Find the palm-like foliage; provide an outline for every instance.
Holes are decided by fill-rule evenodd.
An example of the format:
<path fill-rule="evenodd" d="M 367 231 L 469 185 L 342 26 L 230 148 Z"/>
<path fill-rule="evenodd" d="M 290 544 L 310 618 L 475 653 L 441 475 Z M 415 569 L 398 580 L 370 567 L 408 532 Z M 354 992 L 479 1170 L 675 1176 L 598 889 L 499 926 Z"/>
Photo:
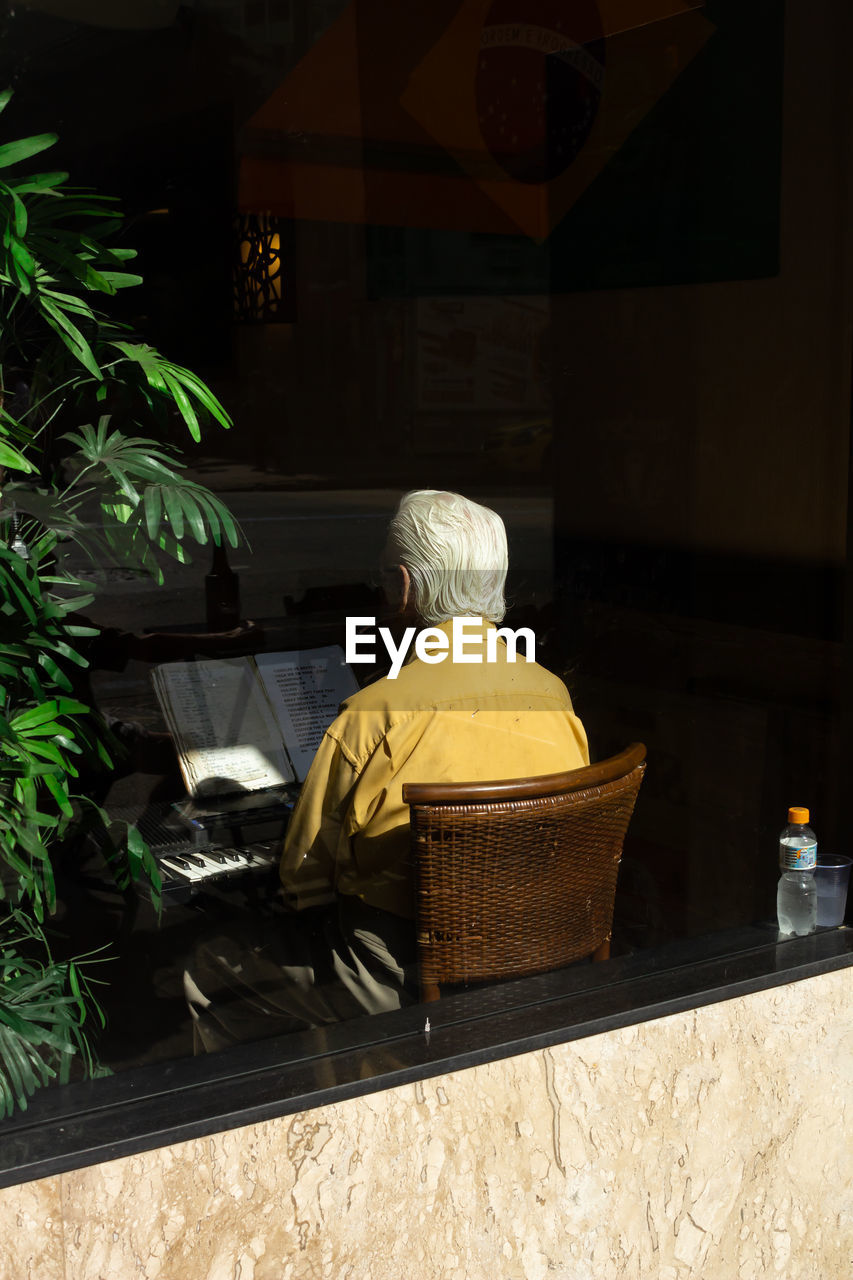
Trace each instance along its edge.
<path fill-rule="evenodd" d="M 43 932 L 23 911 L 13 910 L 5 919 L 0 937 L 0 1118 L 17 1108 L 26 1109 L 28 1097 L 38 1088 L 55 1079 L 62 1084 L 69 1079 L 75 1055 L 89 1074 L 97 1068 L 87 1033 L 89 1025 L 103 1026 L 103 1018 L 92 990 L 92 980 L 79 961 L 55 962 Z"/>
<path fill-rule="evenodd" d="M 174 450 L 142 435 L 170 418 L 183 422 L 196 442 L 204 422 L 231 426 L 226 412 L 199 377 L 166 359 L 99 308 L 119 290 L 141 282 L 125 268 L 135 251 L 110 242 L 122 222 L 113 200 L 68 186 L 68 175 L 54 170 L 20 175 L 20 167 L 52 146 L 57 136 L 44 134 L 0 145 L 0 894 L 7 911 L 0 919 L 0 1115 L 25 1102 L 34 1089 L 54 1078 L 66 1079 L 74 1055 L 92 1070 L 89 1028 L 97 1025 L 98 1011 L 81 962 L 55 963 L 40 927 L 57 902 L 51 858 L 57 841 L 80 816 L 100 827 L 117 882 L 124 888 L 142 874 L 150 880 L 156 900 L 160 877 L 139 832 L 115 823 L 74 787 L 80 771 L 98 760 L 110 764 L 109 744 L 89 706 L 74 696 L 74 670 L 87 665 L 81 649 L 90 630 L 76 617 L 93 599 L 91 586 L 66 570 L 59 543 L 72 539 L 99 565 L 118 562 L 163 581 L 163 558 L 186 561 L 188 542 L 237 542 L 237 531 L 227 508 L 207 490 L 187 479 Z M 12 94 L 0 93 L 0 113 Z"/>

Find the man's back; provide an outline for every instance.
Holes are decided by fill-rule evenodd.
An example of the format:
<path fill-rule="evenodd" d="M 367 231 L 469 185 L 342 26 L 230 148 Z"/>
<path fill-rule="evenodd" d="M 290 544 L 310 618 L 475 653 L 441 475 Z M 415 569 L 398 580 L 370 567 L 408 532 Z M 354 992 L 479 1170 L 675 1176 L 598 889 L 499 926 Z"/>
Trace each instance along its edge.
<path fill-rule="evenodd" d="M 494 662 L 455 662 L 449 652 L 440 664 L 414 659 L 403 667 L 395 680 L 381 679 L 347 700 L 323 741 L 290 825 L 281 868 L 285 889 L 303 906 L 326 898 L 332 890 L 407 918 L 413 916 L 412 891 L 408 866 L 408 811 L 401 798 L 405 782 L 479 781 L 541 774 L 576 768 L 588 763 L 586 737 L 563 682 L 534 662 L 509 662 L 503 642 L 497 643 Z M 449 621 L 437 629 L 449 633 Z"/>

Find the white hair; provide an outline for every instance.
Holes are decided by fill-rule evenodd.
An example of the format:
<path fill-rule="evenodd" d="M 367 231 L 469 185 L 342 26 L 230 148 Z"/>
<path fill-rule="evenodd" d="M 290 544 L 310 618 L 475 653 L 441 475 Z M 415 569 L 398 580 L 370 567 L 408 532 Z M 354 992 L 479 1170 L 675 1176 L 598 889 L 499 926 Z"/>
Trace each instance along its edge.
<path fill-rule="evenodd" d="M 412 605 L 423 622 L 434 626 L 453 617 L 478 616 L 495 623 L 502 621 L 505 611 L 504 587 L 508 566 L 507 540 L 504 523 L 497 513 L 458 494 L 444 491 L 422 490 L 410 492 L 403 497 L 389 527 L 389 548 L 410 573 Z"/>

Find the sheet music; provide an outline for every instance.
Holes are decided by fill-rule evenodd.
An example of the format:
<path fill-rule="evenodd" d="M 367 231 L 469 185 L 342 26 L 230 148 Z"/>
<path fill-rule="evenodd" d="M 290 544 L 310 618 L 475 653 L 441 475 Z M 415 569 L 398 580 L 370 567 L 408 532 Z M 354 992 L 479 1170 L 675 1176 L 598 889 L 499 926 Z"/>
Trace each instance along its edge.
<path fill-rule="evenodd" d="M 153 671 L 155 687 L 175 741 L 188 789 L 192 794 L 250 791 L 279 786 L 294 779 L 274 716 L 258 684 L 251 662 L 244 658 L 164 664 Z"/>
<path fill-rule="evenodd" d="M 326 729 L 337 715 L 339 704 L 358 689 L 358 683 L 350 667 L 345 663 L 343 650 L 337 645 L 322 648 L 256 656 L 255 663 L 274 712 L 279 721 L 284 739 L 298 781 L 303 781 Z"/>

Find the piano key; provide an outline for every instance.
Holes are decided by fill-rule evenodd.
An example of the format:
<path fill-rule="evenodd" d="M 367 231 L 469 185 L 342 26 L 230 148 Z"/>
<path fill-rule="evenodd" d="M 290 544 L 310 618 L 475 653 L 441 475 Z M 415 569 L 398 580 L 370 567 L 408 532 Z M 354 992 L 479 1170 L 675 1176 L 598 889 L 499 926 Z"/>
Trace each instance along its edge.
<path fill-rule="evenodd" d="M 165 858 L 160 860 L 163 865 L 168 867 L 174 871 L 181 880 L 193 882 L 203 880 L 205 876 L 203 869 L 192 865 L 181 858 Z"/>
<path fill-rule="evenodd" d="M 159 865 L 164 876 L 164 904 L 171 899 L 177 901 L 181 892 L 191 894 L 204 889 L 206 885 L 227 890 L 231 880 L 235 881 L 242 875 L 272 875 L 280 857 L 281 841 L 264 840 L 241 846 L 184 847 L 178 852 L 157 850 Z"/>

